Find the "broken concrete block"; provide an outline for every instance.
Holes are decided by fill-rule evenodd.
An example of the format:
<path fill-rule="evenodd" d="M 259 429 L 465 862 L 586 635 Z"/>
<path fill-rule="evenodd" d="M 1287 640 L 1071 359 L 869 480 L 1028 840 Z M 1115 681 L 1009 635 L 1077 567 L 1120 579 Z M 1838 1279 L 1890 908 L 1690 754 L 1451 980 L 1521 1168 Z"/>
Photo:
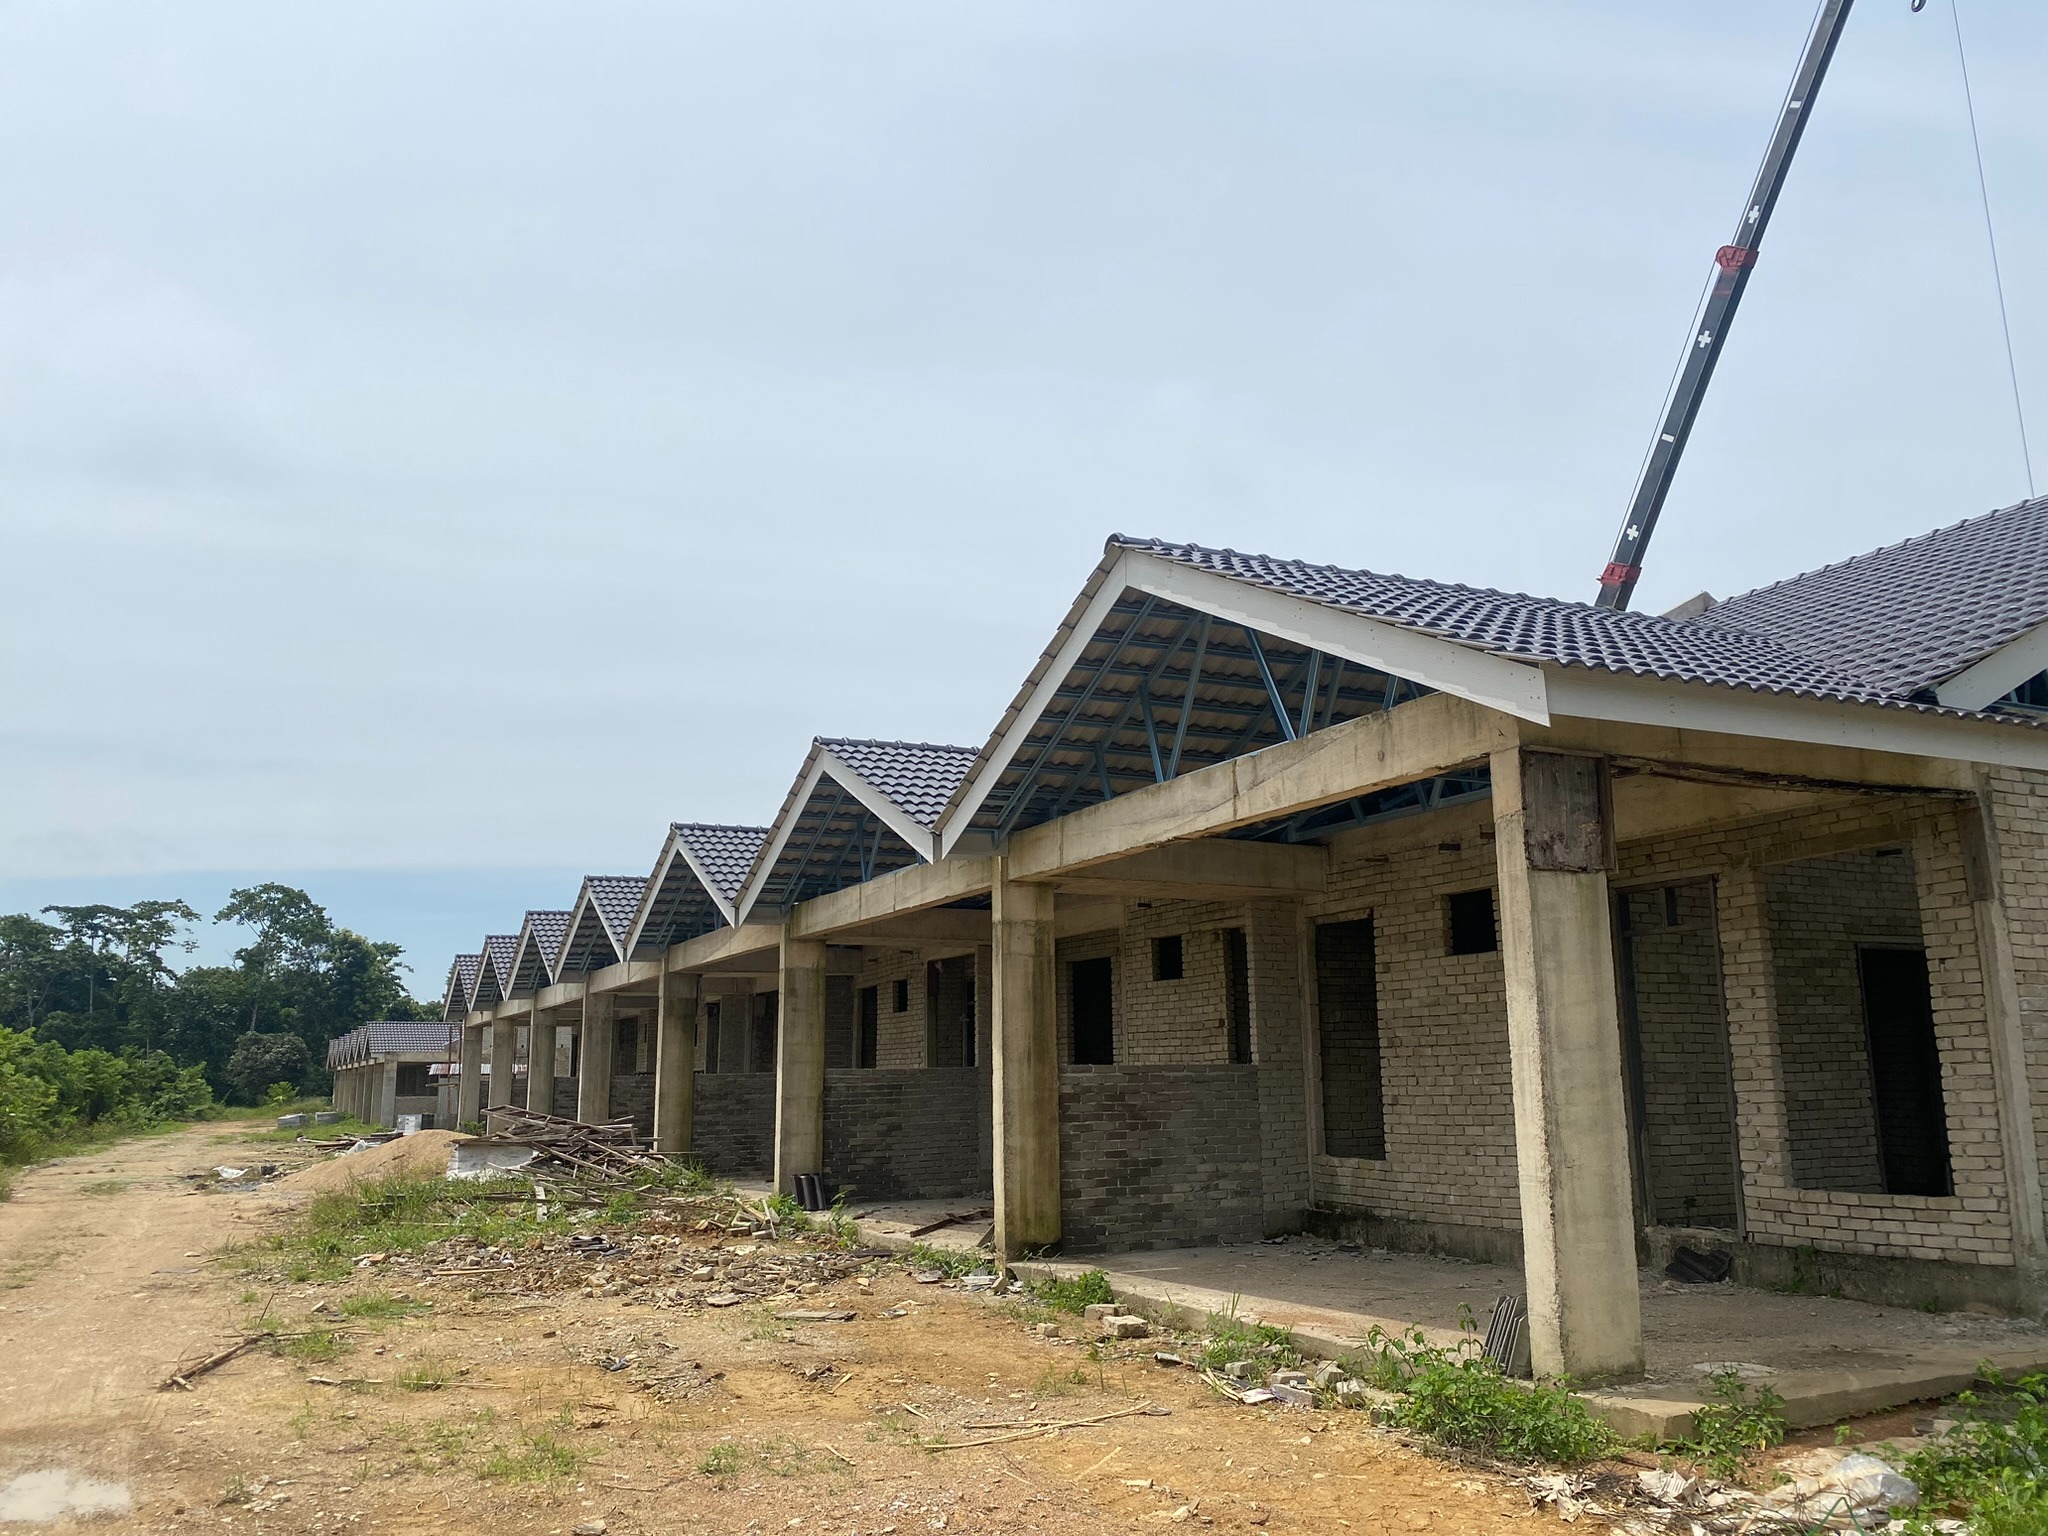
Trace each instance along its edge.
<path fill-rule="evenodd" d="M 1332 1388 L 1338 1380 L 1345 1379 L 1346 1373 L 1340 1365 L 1333 1361 L 1325 1361 L 1317 1366 L 1312 1377 L 1313 1384 L 1320 1388 Z"/>
<path fill-rule="evenodd" d="M 1150 1331 L 1149 1325 L 1143 1318 L 1127 1315 L 1114 1315 L 1103 1318 L 1097 1325 L 1098 1336 L 1107 1339 L 1137 1339 L 1147 1337 Z"/>
<path fill-rule="evenodd" d="M 1270 1382 L 1267 1389 L 1274 1398 L 1287 1407 L 1313 1407 L 1315 1400 L 1314 1390 L 1304 1382 L 1284 1381 L 1276 1378 Z"/>
<path fill-rule="evenodd" d="M 1083 1310 L 1084 1321 L 1091 1325 L 1098 1325 L 1108 1318 L 1119 1314 L 1120 1309 L 1115 1303 L 1086 1305 Z"/>
<path fill-rule="evenodd" d="M 1234 1381 L 1247 1381 L 1253 1379 L 1258 1373 L 1258 1367 L 1255 1361 L 1240 1360 L 1225 1364 L 1224 1371 L 1225 1376 Z"/>

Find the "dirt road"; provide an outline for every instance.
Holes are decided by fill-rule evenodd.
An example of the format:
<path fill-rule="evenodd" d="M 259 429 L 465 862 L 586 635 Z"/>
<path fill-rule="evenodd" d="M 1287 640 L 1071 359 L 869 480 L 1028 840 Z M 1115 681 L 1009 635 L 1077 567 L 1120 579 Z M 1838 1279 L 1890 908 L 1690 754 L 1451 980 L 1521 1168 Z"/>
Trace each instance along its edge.
<path fill-rule="evenodd" d="M 274 1229 L 295 1207 L 289 1192 L 193 1193 L 181 1174 L 278 1155 L 232 1130 L 204 1127 L 50 1165 L 22 1177 L 0 1219 L 0 1517 L 54 1513 L 54 1523 L 9 1528 L 177 1531 L 518 1533 L 765 1532 L 891 1533 L 1031 1530 L 1063 1534 L 1180 1525 L 1221 1529 L 1492 1533 L 1538 1521 L 1515 1486 L 1417 1455 L 1370 1434 L 1355 1415 L 1244 1408 L 1218 1399 L 1189 1373 L 1138 1361 L 1099 1365 L 1075 1338 L 1041 1338 L 999 1303 L 913 1282 L 900 1264 L 806 1297 L 805 1308 L 854 1310 L 855 1321 L 782 1323 L 758 1308 L 679 1314 L 580 1289 L 554 1294 L 481 1294 L 459 1275 L 395 1290 L 371 1265 L 340 1286 L 257 1280 L 218 1250 Z M 344 1325 L 326 1359 L 251 1352 L 179 1393 L 154 1390 L 171 1366 L 238 1337 L 255 1316 L 290 1329 Z M 927 1448 L 988 1435 L 991 1421 L 1092 1418 L 1149 1403 L 1156 1409 L 1049 1436 L 956 1450 Z"/>

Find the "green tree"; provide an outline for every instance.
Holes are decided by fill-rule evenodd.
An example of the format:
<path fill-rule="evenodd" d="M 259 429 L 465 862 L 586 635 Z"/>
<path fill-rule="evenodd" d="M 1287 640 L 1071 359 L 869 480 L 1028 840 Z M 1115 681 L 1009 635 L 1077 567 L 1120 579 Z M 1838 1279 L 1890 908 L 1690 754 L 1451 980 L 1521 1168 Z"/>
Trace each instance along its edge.
<path fill-rule="evenodd" d="M 270 1086 L 282 1082 L 298 1084 L 306 1077 L 310 1063 L 309 1051 L 304 1040 L 297 1035 L 249 1033 L 241 1036 L 227 1062 L 224 1074 L 230 1084 L 250 1103 L 262 1102 Z"/>

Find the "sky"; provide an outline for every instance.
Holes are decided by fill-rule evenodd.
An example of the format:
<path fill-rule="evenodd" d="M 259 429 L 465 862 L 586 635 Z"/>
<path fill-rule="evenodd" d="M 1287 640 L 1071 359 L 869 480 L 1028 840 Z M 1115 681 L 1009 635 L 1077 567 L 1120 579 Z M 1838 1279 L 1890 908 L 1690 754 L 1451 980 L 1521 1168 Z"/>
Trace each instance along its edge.
<path fill-rule="evenodd" d="M 1712 259 L 1732 230 L 1812 14 L 1799 2 L 1080 0 L 265 4 L 15 1 L 0 16 L 0 905 L 179 896 L 211 911 L 237 883 L 300 883 L 351 927 L 407 946 L 417 993 L 437 995 L 451 953 L 574 896 L 579 875 L 648 870 L 670 820 L 770 820 L 815 734 L 982 743 L 1114 531 L 1590 599 Z M 1852 15 L 1651 552 L 1637 607 L 1742 590 L 2026 496 L 1947 1 L 1865 0 Z M 2034 0 L 1961 0 L 2022 389 L 2048 480 L 2048 12 Z"/>

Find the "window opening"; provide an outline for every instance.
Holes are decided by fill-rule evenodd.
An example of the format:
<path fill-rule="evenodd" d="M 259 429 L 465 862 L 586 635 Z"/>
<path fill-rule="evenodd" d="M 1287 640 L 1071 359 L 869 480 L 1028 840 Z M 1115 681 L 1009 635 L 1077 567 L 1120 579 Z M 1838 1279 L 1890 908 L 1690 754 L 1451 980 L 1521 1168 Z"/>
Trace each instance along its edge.
<path fill-rule="evenodd" d="M 1156 936 L 1152 942 L 1152 977 L 1155 982 L 1181 980 L 1184 976 L 1184 954 L 1183 935 Z"/>
<path fill-rule="evenodd" d="M 1233 1064 L 1250 1064 L 1253 1060 L 1247 935 L 1243 928 L 1230 928 L 1223 931 L 1227 1015 L 1228 1059 Z"/>
<path fill-rule="evenodd" d="M 1372 918 L 1316 925 L 1315 959 L 1321 1059 L 1324 1150 L 1328 1156 L 1380 1160 L 1386 1157 L 1381 1048 L 1377 1015 L 1375 938 Z"/>
<path fill-rule="evenodd" d="M 909 1012 L 909 982 L 907 976 L 894 980 L 892 987 L 892 1011 L 899 1014 Z"/>
<path fill-rule="evenodd" d="M 751 1038 L 749 1044 L 748 1070 L 754 1073 L 774 1073 L 776 1063 L 777 1028 L 779 1013 L 779 994 L 773 991 L 754 994 L 750 1001 Z"/>
<path fill-rule="evenodd" d="M 1952 1191 L 1939 1053 L 1934 1028 L 1925 950 L 1860 945 L 1858 967 L 1868 1041 L 1879 1150 L 1886 1193 L 1943 1197 Z"/>
<path fill-rule="evenodd" d="M 428 1063 L 399 1063 L 397 1067 L 396 1096 L 405 1097 L 425 1096 L 433 1092 L 429 1082 Z"/>
<path fill-rule="evenodd" d="M 1448 930 L 1448 952 L 1453 955 L 1490 953 L 1498 951 L 1498 934 L 1493 891 L 1491 887 L 1450 894 L 1445 898 Z"/>
<path fill-rule="evenodd" d="M 1070 967 L 1072 1027 L 1072 1060 L 1076 1065 L 1109 1065 L 1114 1063 L 1114 986 L 1113 959 L 1105 957 L 1073 961 Z"/>
<path fill-rule="evenodd" d="M 841 975 L 828 975 L 825 982 L 824 1063 L 828 1069 L 852 1068 L 855 1064 L 855 998 L 853 977 Z"/>
<path fill-rule="evenodd" d="M 879 986 L 867 986 L 858 993 L 855 1066 L 871 1069 L 877 1065 L 879 1024 Z"/>
<path fill-rule="evenodd" d="M 927 1063 L 933 1067 L 972 1067 L 975 1063 L 975 982 L 972 957 L 958 956 L 927 962 L 926 974 Z"/>
<path fill-rule="evenodd" d="M 614 1064 L 614 1075 L 633 1075 L 640 1071 L 639 1051 L 641 1042 L 638 1016 L 629 1016 L 619 1020 L 616 1025 Z"/>
<path fill-rule="evenodd" d="M 720 1025 L 721 1004 L 715 1000 L 705 1004 L 705 1070 L 707 1074 L 717 1074 L 720 1069 Z"/>

